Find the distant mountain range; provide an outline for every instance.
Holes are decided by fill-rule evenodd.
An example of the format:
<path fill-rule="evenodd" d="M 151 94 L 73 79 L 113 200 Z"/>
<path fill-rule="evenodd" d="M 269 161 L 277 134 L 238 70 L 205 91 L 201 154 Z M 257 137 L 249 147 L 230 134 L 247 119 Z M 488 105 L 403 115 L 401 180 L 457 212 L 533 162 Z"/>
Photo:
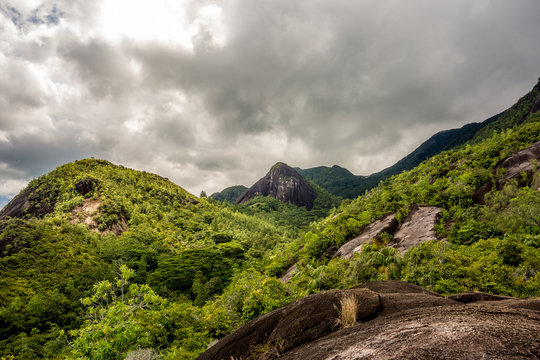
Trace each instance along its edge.
<path fill-rule="evenodd" d="M 442 131 L 437 133 L 423 143 L 411 153 L 400 160 L 395 164 L 379 172 L 366 176 L 355 175 L 346 169 L 335 165 L 331 167 L 321 166 L 307 169 L 295 168 L 300 174 L 337 196 L 345 198 L 355 198 L 370 189 L 376 186 L 380 181 L 392 176 L 413 168 L 425 160 L 444 151 L 457 147 L 473 139 L 479 130 L 496 121 L 503 113 L 494 116 L 480 123 L 474 123 L 468 124 L 460 128 Z"/>
<path fill-rule="evenodd" d="M 533 89 L 510 108 L 481 122 L 467 124 L 460 128 L 442 131 L 437 133 L 424 142 L 412 152 L 393 165 L 381 171 L 367 176 L 355 175 L 345 168 L 335 165 L 331 167 L 325 166 L 320 166 L 306 169 L 294 168 L 300 175 L 334 195 L 343 198 L 355 198 L 378 185 L 383 180 L 407 170 L 412 169 L 424 161 L 442 152 L 456 148 L 467 143 L 475 143 L 490 136 L 493 132 L 512 128 L 528 121 L 528 115 L 540 110 L 540 80 Z M 240 184 L 226 189 L 210 196 L 216 200 L 234 203 L 241 194 L 240 189 L 248 189 Z"/>
<path fill-rule="evenodd" d="M 377 185 L 381 181 L 392 176 L 413 168 L 427 159 L 444 151 L 452 149 L 471 141 L 481 130 L 497 121 L 504 113 L 500 113 L 480 123 L 471 123 L 460 128 L 442 131 L 437 133 L 428 139 L 412 152 L 393 165 L 379 172 L 367 176 L 355 175 L 345 168 L 335 165 L 331 167 L 321 166 L 304 169 L 295 166 L 294 170 L 307 179 L 323 188 L 332 194 L 344 198 L 355 198 Z M 234 203 L 248 188 L 242 185 L 237 185 L 224 189 L 223 191 L 212 194 L 211 197 L 216 200 Z"/>

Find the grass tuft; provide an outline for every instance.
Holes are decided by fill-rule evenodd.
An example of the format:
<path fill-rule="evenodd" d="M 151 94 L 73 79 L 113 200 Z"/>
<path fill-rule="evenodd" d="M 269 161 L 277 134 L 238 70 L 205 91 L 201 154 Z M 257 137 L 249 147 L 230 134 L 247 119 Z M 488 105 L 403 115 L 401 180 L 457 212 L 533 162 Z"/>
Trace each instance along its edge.
<path fill-rule="evenodd" d="M 345 328 L 353 326 L 356 324 L 357 320 L 358 302 L 356 296 L 352 295 L 347 295 L 340 299 L 340 306 L 341 307 L 337 308 L 339 317 L 336 321 L 336 325 L 342 328 Z"/>

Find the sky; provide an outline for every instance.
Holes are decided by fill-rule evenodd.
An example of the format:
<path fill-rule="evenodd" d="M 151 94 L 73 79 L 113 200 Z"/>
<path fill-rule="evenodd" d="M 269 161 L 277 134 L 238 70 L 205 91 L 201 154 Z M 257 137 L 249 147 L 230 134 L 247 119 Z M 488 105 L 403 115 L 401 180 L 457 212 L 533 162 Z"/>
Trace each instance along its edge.
<path fill-rule="evenodd" d="M 367 175 L 392 165 L 438 131 L 481 121 L 509 107 L 534 86 L 540 74 L 540 1 L 456 0 L 309 0 L 215 0 L 0 0 L 0 202 L 15 195 L 31 180 L 67 162 L 90 157 L 106 159 L 114 163 L 163 175 L 197 196 L 203 189 L 209 194 L 235 184 L 251 185 L 279 161 L 303 168 L 338 164 L 359 175 Z"/>

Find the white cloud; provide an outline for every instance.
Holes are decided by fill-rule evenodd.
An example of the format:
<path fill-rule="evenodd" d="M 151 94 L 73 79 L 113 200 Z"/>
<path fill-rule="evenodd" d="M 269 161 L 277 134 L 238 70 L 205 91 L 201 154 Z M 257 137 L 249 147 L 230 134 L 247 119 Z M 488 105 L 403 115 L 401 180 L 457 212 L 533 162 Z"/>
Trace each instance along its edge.
<path fill-rule="evenodd" d="M 531 88 L 538 76 L 540 49 L 536 46 L 540 25 L 535 16 L 540 9 L 539 2 L 528 0 L 512 3 L 501 1 L 437 1 L 382 2 L 373 0 L 358 2 L 322 0 L 317 2 L 225 0 L 184 1 L 170 0 L 105 0 L 101 1 L 45 0 L 0 1 L 0 163 L 0 178 L 10 189 L 65 162 L 93 156 L 163 175 L 197 195 L 203 189 L 210 193 L 238 183 L 250 185 L 278 160 L 302 167 L 339 164 L 363 175 L 378 171 L 398 160 L 435 132 L 484 119 L 506 108 Z"/>
<path fill-rule="evenodd" d="M 4 181 L 0 183 L 0 196 L 12 197 L 13 196 L 17 194 L 27 185 L 27 181 L 21 180 L 7 179 L 9 180 Z"/>
<path fill-rule="evenodd" d="M 185 15 L 185 11 L 188 1 L 174 0 L 153 1 L 145 0 L 115 0 L 113 1 L 102 1 L 99 16 L 99 31 L 103 37 L 116 42 L 126 39 L 133 41 L 152 42 L 163 42 L 171 46 L 181 46 L 187 49 L 192 49 L 191 37 Z"/>

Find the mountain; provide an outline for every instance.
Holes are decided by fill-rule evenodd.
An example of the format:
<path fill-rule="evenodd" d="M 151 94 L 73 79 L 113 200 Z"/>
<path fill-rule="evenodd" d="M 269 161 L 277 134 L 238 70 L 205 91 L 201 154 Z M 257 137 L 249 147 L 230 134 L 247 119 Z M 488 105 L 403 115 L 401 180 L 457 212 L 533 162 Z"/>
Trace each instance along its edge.
<path fill-rule="evenodd" d="M 245 192 L 248 188 L 242 185 L 235 185 L 237 186 L 232 186 L 224 189 L 220 192 L 213 193 L 210 197 L 211 198 L 218 201 L 223 201 L 234 204 L 237 198 Z"/>
<path fill-rule="evenodd" d="M 437 154 L 464 144 L 474 138 L 474 137 L 479 130 L 496 121 L 503 114 L 498 114 L 480 123 L 474 123 L 468 124 L 458 129 L 446 130 L 437 133 L 423 143 L 411 153 L 400 160 L 395 164 L 379 172 L 366 176 L 360 176 L 352 174 L 349 170 L 335 165 L 331 167 L 322 166 L 306 169 L 295 168 L 300 174 L 337 196 L 345 198 L 354 198 L 377 185 L 380 181 L 406 170 L 410 170 L 425 160 Z"/>
<path fill-rule="evenodd" d="M 363 184 L 367 177 L 354 175 L 348 170 L 335 164 L 333 167 L 321 166 L 307 169 L 295 168 L 297 172 L 314 183 L 320 186 L 335 195 L 345 198 L 352 198 L 359 195 L 358 190 Z"/>
<path fill-rule="evenodd" d="M 298 206 L 304 206 L 308 211 L 312 209 L 317 194 L 314 188 L 295 170 L 286 164 L 277 162 L 264 177 L 260 179 L 237 199 L 235 203 L 240 204 L 247 202 L 258 196 L 270 196 L 280 201 Z"/>
<path fill-rule="evenodd" d="M 491 136 L 493 132 L 514 128 L 523 124 L 530 123 L 536 121 L 536 117 L 532 115 L 540 110 L 540 77 L 537 83 L 530 92 L 522 97 L 512 106 L 497 117 L 494 121 L 490 122 L 481 128 L 475 135 L 474 140 L 479 141 L 483 140 Z"/>
<path fill-rule="evenodd" d="M 174 317 L 192 316 L 192 303 L 200 305 L 220 293 L 231 281 L 233 274 L 277 243 L 286 244 L 292 241 L 286 230 L 263 219 L 240 213 L 230 208 L 195 197 L 179 186 L 160 176 L 123 167 L 98 159 L 85 159 L 64 165 L 30 182 L 0 213 L 0 344 L 0 357 L 14 355 L 18 359 L 53 358 L 67 358 L 71 349 L 59 341 L 65 334 L 85 324 L 85 309 L 94 309 L 95 302 L 112 304 L 121 292 L 138 306 L 146 306 L 148 299 L 159 299 L 159 295 L 177 299 Z M 80 299 L 92 296 L 93 285 L 103 281 L 107 283 L 98 297 L 83 306 Z M 130 291 L 126 285 L 117 285 L 115 278 L 121 271 L 120 265 L 129 267 L 122 274 L 122 283 L 134 283 Z M 105 358 L 117 358 L 118 348 L 107 350 L 97 343 L 96 351 L 112 351 Z M 106 331 L 120 331 L 127 336 L 124 330 L 111 324 Z M 169 339 L 178 344 L 188 338 L 174 336 Z M 140 288 L 149 284 L 159 294 L 150 295 L 150 288 Z M 138 335 L 129 342 L 147 341 Z M 31 339 L 32 347 L 26 347 L 27 339 Z M 152 336 L 161 336 L 155 328 Z M 88 353 L 85 358 L 98 358 Z M 87 319 L 95 319 L 95 312 Z M 135 295 L 136 290 L 146 292 Z M 75 340 L 70 334 L 69 341 Z M 132 312 L 140 308 L 130 308 Z"/>
<path fill-rule="evenodd" d="M 540 79 L 530 92 L 521 98 L 510 108 L 480 123 L 470 123 L 458 129 L 445 130 L 437 133 L 423 143 L 411 153 L 400 160 L 395 164 L 379 172 L 366 176 L 360 176 L 354 175 L 347 170 L 336 165 L 329 167 L 322 166 L 308 169 L 295 169 L 303 176 L 337 196 L 345 198 L 354 198 L 374 187 L 381 181 L 403 171 L 412 169 L 427 159 L 444 151 L 450 150 L 472 141 L 476 142 L 491 136 L 492 132 L 516 127 L 523 123 L 532 122 L 530 115 L 540 110 Z"/>

